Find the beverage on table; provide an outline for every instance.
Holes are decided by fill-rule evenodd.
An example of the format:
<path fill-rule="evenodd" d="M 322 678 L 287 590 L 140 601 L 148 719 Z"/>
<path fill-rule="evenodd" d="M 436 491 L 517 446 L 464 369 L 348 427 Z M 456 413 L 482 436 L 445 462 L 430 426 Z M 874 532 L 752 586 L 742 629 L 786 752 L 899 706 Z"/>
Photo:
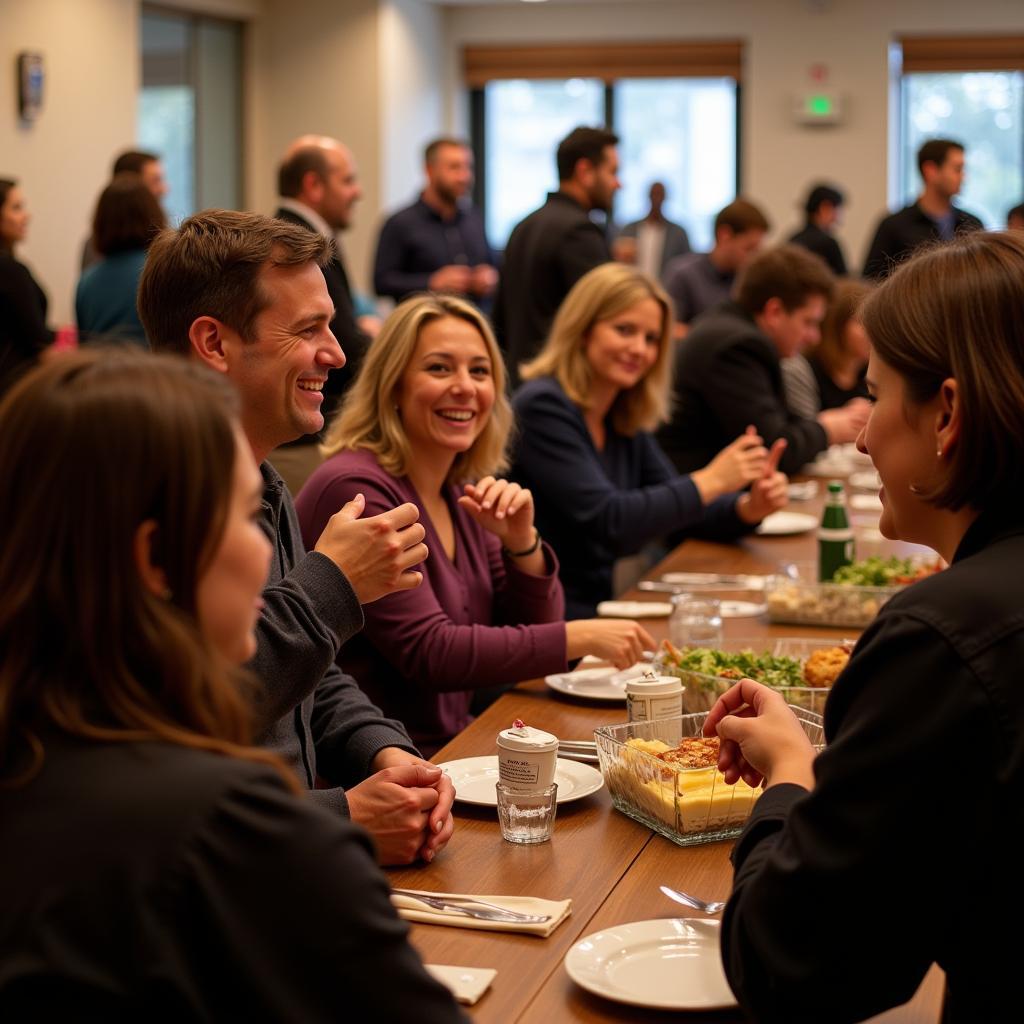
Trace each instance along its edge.
<path fill-rule="evenodd" d="M 823 582 L 831 581 L 838 568 L 851 564 L 853 560 L 854 534 L 850 525 L 843 485 L 838 481 L 831 481 L 828 485 L 828 489 L 821 526 L 818 531 L 819 565 L 819 580 Z"/>

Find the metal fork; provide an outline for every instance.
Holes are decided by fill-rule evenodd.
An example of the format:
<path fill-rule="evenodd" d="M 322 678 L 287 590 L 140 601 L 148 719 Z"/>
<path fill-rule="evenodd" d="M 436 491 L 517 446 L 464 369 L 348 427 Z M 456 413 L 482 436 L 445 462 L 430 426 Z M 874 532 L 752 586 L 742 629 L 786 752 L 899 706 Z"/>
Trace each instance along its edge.
<path fill-rule="evenodd" d="M 393 888 L 393 892 L 421 902 L 435 909 L 456 911 L 478 919 L 516 923 L 543 923 L 551 920 L 551 915 L 532 915 L 514 911 L 470 897 L 446 897 L 430 896 L 408 890 Z"/>

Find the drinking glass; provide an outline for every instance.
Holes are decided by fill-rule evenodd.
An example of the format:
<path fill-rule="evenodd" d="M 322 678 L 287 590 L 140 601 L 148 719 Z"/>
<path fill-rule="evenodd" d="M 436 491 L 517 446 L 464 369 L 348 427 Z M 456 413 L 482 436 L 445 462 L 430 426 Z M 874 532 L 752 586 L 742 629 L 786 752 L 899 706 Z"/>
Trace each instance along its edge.
<path fill-rule="evenodd" d="M 671 642 L 678 647 L 720 647 L 723 639 L 723 632 L 720 601 L 712 598 L 696 597 L 690 594 L 679 594 L 672 598 L 673 609 L 669 622 L 669 634 Z"/>
<path fill-rule="evenodd" d="M 542 843 L 550 840 L 556 815 L 557 784 L 531 792 L 523 792 L 498 782 L 496 786 L 498 815 L 503 838 L 509 842 L 522 845 Z"/>

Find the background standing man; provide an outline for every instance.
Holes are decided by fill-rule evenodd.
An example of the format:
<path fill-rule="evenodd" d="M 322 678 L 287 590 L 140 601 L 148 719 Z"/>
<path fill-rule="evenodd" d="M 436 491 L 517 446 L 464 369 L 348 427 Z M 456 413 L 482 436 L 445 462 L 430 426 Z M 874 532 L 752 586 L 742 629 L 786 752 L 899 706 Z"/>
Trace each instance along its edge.
<path fill-rule="evenodd" d="M 498 337 L 506 356 L 512 386 L 518 384 L 518 365 L 534 356 L 546 338 L 555 312 L 576 281 L 596 266 L 611 261 L 611 254 L 603 231 L 589 217 L 591 210 L 610 212 L 615 191 L 620 187 L 618 172 L 617 136 L 603 128 L 576 127 L 558 146 L 556 160 L 559 182 L 558 192 L 549 193 L 545 204 L 514 227 L 506 248 L 493 316 Z"/>
<path fill-rule="evenodd" d="M 634 264 L 641 271 L 660 281 L 668 264 L 672 259 L 691 253 L 691 246 L 685 228 L 663 216 L 663 209 L 667 194 L 666 186 L 660 180 L 651 184 L 649 192 L 650 208 L 644 219 L 626 224 L 612 245 L 614 257 L 622 262 Z"/>
<path fill-rule="evenodd" d="M 962 144 L 948 139 L 932 139 L 922 144 L 917 155 L 918 168 L 923 182 L 923 191 L 914 203 L 882 219 L 877 229 L 864 265 L 863 276 L 878 279 L 886 278 L 897 265 L 921 245 L 936 240 L 948 241 L 961 232 L 983 229 L 983 224 L 977 217 L 954 206 L 952 200 L 961 190 L 965 174 L 965 150 Z"/>
<path fill-rule="evenodd" d="M 474 180 L 473 157 L 467 143 L 453 138 L 439 138 L 427 145 L 423 154 L 427 185 L 416 202 L 390 216 L 382 226 L 375 259 L 374 286 L 377 293 L 399 302 L 410 294 L 429 290 L 454 294 L 484 306 L 488 305 L 498 281 L 495 256 L 486 238 L 483 220 L 469 199 Z"/>

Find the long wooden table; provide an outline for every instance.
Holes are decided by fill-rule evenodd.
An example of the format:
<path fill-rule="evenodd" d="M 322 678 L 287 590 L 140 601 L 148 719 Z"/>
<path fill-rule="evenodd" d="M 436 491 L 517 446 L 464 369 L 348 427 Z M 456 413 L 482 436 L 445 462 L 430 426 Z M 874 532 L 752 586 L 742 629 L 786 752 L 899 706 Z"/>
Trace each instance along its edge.
<path fill-rule="evenodd" d="M 503 842 L 494 811 L 456 804 L 457 829 L 449 847 L 431 864 L 389 871 L 394 886 L 449 892 L 520 895 L 573 900 L 573 914 L 548 938 L 430 925 L 414 925 L 411 939 L 426 962 L 498 969 L 491 989 L 469 1013 L 479 1024 L 544 1021 L 621 1022 L 666 1020 L 666 1013 L 622 1005 L 590 995 L 570 981 L 561 961 L 579 938 L 614 924 L 660 917 L 697 916 L 670 902 L 657 889 L 664 882 L 708 899 L 727 899 L 732 878 L 728 841 L 681 848 L 613 809 L 606 788 L 597 793 L 559 807 L 552 842 L 534 846 L 516 846 Z M 576 700 L 554 692 L 537 679 L 511 689 L 435 756 L 435 762 L 495 753 L 495 735 L 517 718 L 566 738 L 589 738 L 597 726 L 626 721 L 625 706 Z M 783 562 L 814 557 L 814 537 L 752 538 L 729 546 L 689 540 L 649 573 L 652 579 L 667 571 L 768 572 Z M 935 967 L 910 1003 L 873 1019 L 888 1024 L 932 1024 L 939 1019 L 943 978 Z M 848 636 L 851 631 L 768 625 L 761 617 L 725 620 L 726 636 Z M 686 1014 L 687 1021 L 727 1024 L 744 1020 L 738 1011 Z M 645 620 L 659 640 L 667 634 L 666 620 Z M 664 599 L 664 595 L 631 591 L 628 598 Z M 797 507 L 817 514 L 820 502 Z"/>

